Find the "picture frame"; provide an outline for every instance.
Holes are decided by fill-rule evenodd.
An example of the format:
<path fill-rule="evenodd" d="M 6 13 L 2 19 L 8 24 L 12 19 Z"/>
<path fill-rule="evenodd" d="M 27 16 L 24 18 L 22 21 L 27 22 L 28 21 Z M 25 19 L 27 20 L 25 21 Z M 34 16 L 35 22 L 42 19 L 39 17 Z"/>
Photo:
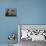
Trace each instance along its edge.
<path fill-rule="evenodd" d="M 12 17 L 17 16 L 17 8 L 5 8 L 5 16 L 7 16 L 10 17 L 8 16 Z"/>

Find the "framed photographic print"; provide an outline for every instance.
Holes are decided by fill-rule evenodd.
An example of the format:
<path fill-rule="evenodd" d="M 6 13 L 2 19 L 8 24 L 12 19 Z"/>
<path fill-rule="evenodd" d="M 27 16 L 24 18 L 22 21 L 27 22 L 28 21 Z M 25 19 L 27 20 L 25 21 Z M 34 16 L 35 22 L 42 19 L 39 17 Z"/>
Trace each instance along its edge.
<path fill-rule="evenodd" d="M 16 8 L 6 8 L 5 11 L 5 16 L 16 16 L 16 11 L 17 13 Z"/>

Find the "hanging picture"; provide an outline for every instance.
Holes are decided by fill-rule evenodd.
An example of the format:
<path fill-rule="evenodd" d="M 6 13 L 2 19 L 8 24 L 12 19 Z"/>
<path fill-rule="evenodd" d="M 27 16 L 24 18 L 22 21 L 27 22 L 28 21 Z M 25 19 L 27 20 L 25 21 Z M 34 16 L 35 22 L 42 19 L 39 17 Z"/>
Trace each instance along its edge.
<path fill-rule="evenodd" d="M 5 16 L 16 16 L 16 8 L 6 8 L 5 11 Z"/>

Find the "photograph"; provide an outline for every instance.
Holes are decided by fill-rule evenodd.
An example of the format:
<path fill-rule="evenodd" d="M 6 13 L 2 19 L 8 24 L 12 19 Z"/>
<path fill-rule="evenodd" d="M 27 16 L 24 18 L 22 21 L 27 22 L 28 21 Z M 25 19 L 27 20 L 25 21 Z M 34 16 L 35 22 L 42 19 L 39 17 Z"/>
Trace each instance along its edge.
<path fill-rule="evenodd" d="M 6 8 L 5 11 L 5 16 L 16 16 L 16 8 Z"/>

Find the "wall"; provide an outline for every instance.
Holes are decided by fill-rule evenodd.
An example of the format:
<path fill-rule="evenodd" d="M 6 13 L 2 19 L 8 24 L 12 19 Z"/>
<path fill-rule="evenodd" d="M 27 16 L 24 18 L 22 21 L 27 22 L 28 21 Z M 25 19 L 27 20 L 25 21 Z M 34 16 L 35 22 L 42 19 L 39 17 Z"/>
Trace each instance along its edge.
<path fill-rule="evenodd" d="M 0 1 L 0 44 L 7 44 L 8 42 L 7 35 L 8 37 L 9 32 L 18 32 L 17 28 L 17 24 L 46 24 L 46 0 L 4 0 L 6 1 L 1 2 L 3 1 Z M 7 8 L 17 8 L 17 16 L 15 17 L 6 17 L 4 14 L 4 9 Z M 16 41 L 17 43 L 17 40 Z"/>

